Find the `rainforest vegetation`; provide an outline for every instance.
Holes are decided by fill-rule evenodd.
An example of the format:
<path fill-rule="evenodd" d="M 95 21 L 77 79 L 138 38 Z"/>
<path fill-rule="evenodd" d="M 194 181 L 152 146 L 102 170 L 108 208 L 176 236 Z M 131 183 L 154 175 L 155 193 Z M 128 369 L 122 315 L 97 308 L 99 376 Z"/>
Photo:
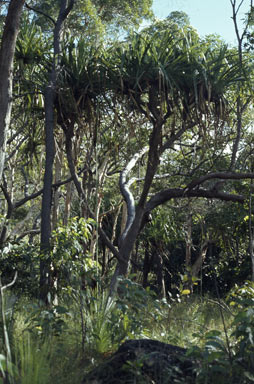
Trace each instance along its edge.
<path fill-rule="evenodd" d="M 152 0 L 2 0 L 0 4 L 0 290 L 0 384 L 81 384 L 88 373 L 109 358 L 124 341 L 135 339 L 155 340 L 187 349 L 188 357 L 197 361 L 192 378 L 178 376 L 174 379 L 156 381 L 145 376 L 142 360 L 129 364 L 126 369 L 133 373 L 132 383 L 200 383 L 245 384 L 254 382 L 254 120 L 253 106 L 254 60 L 253 0 L 230 0 L 236 45 L 230 47 L 217 34 L 200 37 L 184 12 L 174 11 L 161 21 L 152 12 Z M 240 29 L 239 17 L 244 2 L 250 6 Z M 117 382 L 97 380 L 90 383 L 113 384 Z"/>

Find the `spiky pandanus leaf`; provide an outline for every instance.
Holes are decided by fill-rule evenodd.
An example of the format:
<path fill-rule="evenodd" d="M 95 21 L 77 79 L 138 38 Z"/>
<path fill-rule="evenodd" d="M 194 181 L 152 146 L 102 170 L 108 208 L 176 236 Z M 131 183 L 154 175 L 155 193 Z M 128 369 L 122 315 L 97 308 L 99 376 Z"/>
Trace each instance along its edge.
<path fill-rule="evenodd" d="M 170 29 L 157 32 L 131 35 L 131 40 L 120 44 L 111 51 L 113 57 L 110 72 L 112 87 L 121 95 L 127 95 L 130 99 L 134 99 L 137 106 L 144 104 L 146 99 L 149 104 L 149 97 L 145 98 L 151 88 L 156 95 L 158 102 L 157 106 L 166 113 L 169 107 L 172 111 L 175 106 L 181 105 L 187 114 L 194 109 L 204 114 L 210 112 L 212 103 L 215 107 L 214 112 L 220 114 L 225 105 L 225 91 L 234 83 L 240 80 L 238 63 L 228 59 L 230 55 L 228 49 L 224 46 L 217 50 L 202 51 L 198 39 L 187 33 L 178 33 L 176 37 Z M 167 104 L 162 105 L 162 100 L 167 100 Z"/>
<path fill-rule="evenodd" d="M 69 42 L 63 54 L 61 61 L 61 73 L 58 80 L 58 98 L 57 107 L 63 119 L 69 119 L 75 116 L 85 114 L 88 120 L 90 119 L 93 112 L 94 106 L 96 99 L 102 92 L 104 79 L 103 72 L 100 65 L 101 48 L 87 46 L 85 39 L 81 39 L 76 42 L 74 38 Z"/>

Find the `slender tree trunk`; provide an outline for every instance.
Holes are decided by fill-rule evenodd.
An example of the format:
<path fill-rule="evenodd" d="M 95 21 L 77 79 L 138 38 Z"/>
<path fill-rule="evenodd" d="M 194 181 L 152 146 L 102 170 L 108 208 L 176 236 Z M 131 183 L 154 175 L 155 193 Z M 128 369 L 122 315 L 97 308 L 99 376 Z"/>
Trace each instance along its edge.
<path fill-rule="evenodd" d="M 49 253 L 50 249 L 51 227 L 51 214 L 52 192 L 53 168 L 54 156 L 55 152 L 54 147 L 54 107 L 55 91 L 52 83 L 48 85 L 48 86 L 45 92 L 45 130 L 46 150 L 45 171 L 44 176 L 42 200 L 41 219 L 41 244 L 42 258 L 40 264 L 40 298 L 44 303 L 49 303 L 50 299 L 48 295 L 50 290 L 50 260 Z"/>
<path fill-rule="evenodd" d="M 56 155 L 55 165 L 55 169 L 54 182 L 57 183 L 61 180 L 62 172 L 63 152 L 62 148 L 63 144 L 63 138 L 62 134 L 61 134 Z M 52 228 L 55 229 L 57 228 L 58 218 L 59 220 L 59 209 L 60 195 L 60 191 L 56 190 L 54 194 L 53 210 L 52 219 Z"/>
<path fill-rule="evenodd" d="M 146 288 L 148 285 L 148 277 L 150 270 L 150 265 L 151 263 L 149 250 L 148 243 L 147 244 L 145 248 L 145 254 L 143 266 L 143 277 L 142 284 L 143 288 Z"/>
<path fill-rule="evenodd" d="M 53 166 L 55 152 L 54 143 L 54 129 L 55 123 L 54 110 L 54 106 L 56 95 L 56 86 L 59 69 L 59 57 L 61 50 L 60 44 L 61 42 L 63 25 L 74 4 L 74 0 L 70 1 L 69 6 L 67 0 L 62 0 L 58 17 L 54 30 L 54 56 L 48 84 L 45 91 L 45 130 L 46 152 L 44 183 L 42 200 L 41 221 L 41 245 L 42 257 L 40 265 L 40 298 L 44 303 L 49 303 L 50 281 L 50 265 L 51 263 L 49 255 L 50 248 L 51 228 L 51 214 L 52 192 Z"/>
<path fill-rule="evenodd" d="M 254 283 L 254 244 L 253 233 L 252 214 L 252 195 L 254 191 L 254 187 L 252 179 L 251 181 L 249 199 L 249 223 L 248 221 L 249 227 L 249 249 L 251 260 L 252 269 L 251 274 L 251 281 L 253 281 Z"/>
<path fill-rule="evenodd" d="M 63 224 L 66 226 L 70 217 L 71 202 L 73 193 L 73 183 L 72 181 L 68 183 L 66 187 L 65 207 L 65 208 L 63 220 Z"/>
<path fill-rule="evenodd" d="M 156 271 L 157 277 L 158 291 L 160 295 L 162 295 L 163 298 L 166 298 L 166 292 L 164 276 L 163 267 L 164 266 L 162 257 L 158 251 L 156 251 L 156 255 L 157 269 Z"/>
<path fill-rule="evenodd" d="M 4 182 L 1 188 L 4 194 L 5 198 L 7 202 L 8 210 L 7 208 L 7 213 L 5 219 L 5 221 L 1 230 L 0 237 L 0 250 L 3 246 L 6 238 L 8 225 L 7 226 L 8 221 L 11 217 L 13 212 L 14 206 L 13 208 L 13 203 L 9 194 L 7 190 L 7 185 L 5 179 Z"/>
<path fill-rule="evenodd" d="M 191 259 L 192 241 L 192 214 L 193 213 L 189 212 L 186 225 L 187 229 L 186 227 L 185 241 L 186 243 L 185 262 L 186 270 L 188 270 L 191 266 Z"/>
<path fill-rule="evenodd" d="M 97 225 L 97 227 L 93 232 L 91 239 L 90 248 L 90 253 L 95 260 L 97 256 L 98 235 L 98 231 L 97 229 L 100 224 L 100 212 L 102 201 L 102 199 L 101 188 L 104 182 L 107 168 L 107 161 L 106 157 L 101 167 L 96 172 L 97 174 L 96 179 L 97 177 L 96 184 L 96 192 L 95 190 L 96 196 L 95 217 Z"/>
<path fill-rule="evenodd" d="M 132 251 L 141 228 L 145 213 L 145 206 L 150 188 L 159 164 L 159 154 L 161 142 L 161 133 L 163 122 L 159 117 L 158 121 L 154 122 L 153 129 L 149 141 L 149 148 L 146 173 L 142 192 L 136 209 L 135 210 L 134 199 L 129 189 L 124 187 L 124 184 L 127 184 L 125 180 L 121 182 L 121 177 L 120 182 L 121 191 L 126 201 L 128 210 L 128 217 L 126 227 L 120 243 L 118 263 L 112 278 L 110 286 L 110 294 L 113 294 L 117 286 L 117 278 L 120 276 L 126 276 L 128 273 L 130 260 Z M 128 165 L 124 171 L 126 173 L 125 178 L 130 169 Z"/>
<path fill-rule="evenodd" d="M 2 173 L 3 173 L 5 157 L 7 132 L 10 124 L 12 101 L 13 68 L 13 63 L 15 51 L 16 41 L 19 29 L 21 15 L 23 10 L 24 0 L 11 0 L 5 22 L 0 51 L 0 181 L 2 178 Z"/>
<path fill-rule="evenodd" d="M 191 269 L 191 263 L 192 243 L 192 214 L 190 208 L 190 203 L 189 206 L 189 211 L 186 226 L 185 242 L 186 242 L 185 262 L 186 273 L 188 277 L 188 279 L 186 282 L 186 288 L 190 290 L 190 292 L 193 292 L 193 285 Z"/>
<path fill-rule="evenodd" d="M 68 162 L 69 170 L 73 179 L 74 184 L 81 200 L 84 206 L 84 210 L 88 213 L 88 217 L 92 218 L 96 221 L 95 215 L 91 210 L 88 205 L 86 197 L 84 191 L 80 182 L 78 179 L 76 172 L 72 154 L 72 134 L 68 133 L 68 131 L 67 130 L 63 128 L 65 132 L 66 138 L 66 154 Z M 103 242 L 111 251 L 115 257 L 119 259 L 119 253 L 112 243 L 106 235 L 104 231 L 99 227 L 98 229 L 100 237 Z"/>
<path fill-rule="evenodd" d="M 191 273 L 192 277 L 198 277 L 199 274 L 201 270 L 202 266 L 203 263 L 206 257 L 209 242 L 206 240 L 201 246 L 198 257 L 197 258 L 193 265 L 192 264 Z"/>

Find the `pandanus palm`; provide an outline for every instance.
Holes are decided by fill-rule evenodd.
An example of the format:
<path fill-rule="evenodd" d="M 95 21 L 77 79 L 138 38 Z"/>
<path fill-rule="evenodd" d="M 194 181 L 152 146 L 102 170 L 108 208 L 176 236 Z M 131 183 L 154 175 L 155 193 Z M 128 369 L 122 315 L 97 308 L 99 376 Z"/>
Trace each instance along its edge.
<path fill-rule="evenodd" d="M 211 50 L 201 51 L 197 36 L 193 33 L 185 33 L 180 31 L 177 35 L 169 30 L 159 32 L 135 34 L 127 41 L 113 46 L 102 52 L 95 50 L 88 50 L 84 41 L 80 41 L 75 48 L 71 47 L 67 49 L 62 59 L 63 67 L 59 84 L 59 92 L 57 106 L 59 122 L 64 128 L 66 136 L 66 143 L 70 143 L 74 133 L 74 124 L 78 117 L 83 116 L 88 124 L 96 108 L 96 104 L 105 94 L 112 95 L 117 98 L 122 108 L 132 109 L 145 116 L 150 127 L 149 132 L 147 165 L 142 190 L 136 208 L 133 204 L 128 211 L 132 218 L 128 224 L 128 228 L 121 242 L 119 252 L 119 262 L 114 278 L 118 275 L 127 273 L 130 255 L 139 232 L 143 224 L 146 211 L 146 204 L 148 195 L 163 152 L 172 147 L 173 143 L 187 131 L 196 125 L 207 113 L 221 119 L 226 107 L 225 93 L 229 86 L 239 79 L 238 69 L 237 65 L 230 64 L 227 60 L 228 52 L 225 47 L 217 50 Z M 168 130 L 168 122 L 173 116 L 177 116 L 177 123 Z M 133 198 L 128 199 L 131 193 L 129 188 L 124 198 L 133 202 Z M 74 175 L 73 166 L 69 155 L 69 165 Z M 71 153 L 70 148 L 66 148 L 67 153 Z"/>
<path fill-rule="evenodd" d="M 117 93 L 119 98 L 130 106 L 145 115 L 151 125 L 146 171 L 143 184 L 143 188 L 136 208 L 132 205 L 131 211 L 132 222 L 125 234 L 121 244 L 119 261 L 115 276 L 127 273 L 130 255 L 139 232 L 144 222 L 147 198 L 163 152 L 172 147 L 173 143 L 189 130 L 198 124 L 206 115 L 213 116 L 214 122 L 218 119 L 222 119 L 226 111 L 226 93 L 229 87 L 239 79 L 239 64 L 228 64 L 233 62 L 226 47 L 202 51 L 197 36 L 179 31 L 177 36 L 169 30 L 159 32 L 134 35 L 131 40 L 118 45 L 111 54 L 115 58 L 110 62 L 114 64 L 109 67 L 109 71 L 112 89 Z M 167 130 L 168 120 L 175 116 L 177 124 L 170 124 L 170 130 Z M 132 193 L 128 188 L 127 195 Z"/>
<path fill-rule="evenodd" d="M 138 108 L 151 105 L 148 93 L 151 89 L 156 93 L 158 106 L 161 108 L 160 112 L 169 113 L 180 103 L 189 113 L 191 108 L 199 108 L 205 102 L 223 102 L 225 91 L 231 84 L 239 79 L 239 64 L 229 64 L 230 56 L 226 46 L 221 47 L 217 50 L 209 49 L 202 51 L 198 39 L 183 32 L 176 35 L 165 29 L 159 33 L 134 35 L 130 41 L 120 44 L 112 53 L 110 75 L 112 85 L 119 94 L 130 96 L 131 100 L 135 101 Z M 163 105 L 160 100 L 166 101 Z"/>
<path fill-rule="evenodd" d="M 63 53 L 61 61 L 62 70 L 58 80 L 58 98 L 56 106 L 57 106 L 59 119 L 63 119 L 62 123 L 66 120 L 71 119 L 74 115 L 85 116 L 88 120 L 92 113 L 92 109 L 97 98 L 102 93 L 103 83 L 103 77 L 100 68 L 99 61 L 101 53 L 101 49 L 88 46 L 84 39 L 75 42 L 75 39 L 71 39 L 68 44 Z"/>

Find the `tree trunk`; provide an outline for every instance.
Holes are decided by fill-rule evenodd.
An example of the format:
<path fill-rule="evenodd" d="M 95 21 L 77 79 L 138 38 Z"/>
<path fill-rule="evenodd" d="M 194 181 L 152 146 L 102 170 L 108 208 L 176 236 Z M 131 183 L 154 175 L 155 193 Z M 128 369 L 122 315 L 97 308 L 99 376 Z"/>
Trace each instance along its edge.
<path fill-rule="evenodd" d="M 64 22 L 72 8 L 74 4 L 74 0 L 71 0 L 69 6 L 67 0 L 62 0 L 58 17 L 54 30 L 54 56 L 48 84 L 45 91 L 45 129 L 46 151 L 45 169 L 44 178 L 44 183 L 42 200 L 41 221 L 41 249 L 43 257 L 42 257 L 40 265 L 40 298 L 44 303 L 49 303 L 50 299 L 49 295 L 50 291 L 50 265 L 51 263 L 49 255 L 50 248 L 51 228 L 51 213 L 52 191 L 53 165 L 55 152 L 54 143 L 54 127 L 55 123 L 54 112 L 54 106 L 56 95 L 56 85 L 59 68 L 59 64 L 61 48 L 60 47 L 62 31 Z"/>
<path fill-rule="evenodd" d="M 0 51 L 0 181 L 2 178 L 2 173 L 3 173 L 5 157 L 7 132 L 10 124 L 12 101 L 13 68 L 13 63 L 15 51 L 16 41 L 19 29 L 21 15 L 23 10 L 24 0 L 11 0 L 5 22 Z"/>
<path fill-rule="evenodd" d="M 55 169 L 54 182 L 57 183 L 61 181 L 63 161 L 63 149 L 62 151 L 63 143 L 63 136 L 61 135 L 59 142 L 57 145 L 57 150 L 55 164 Z M 57 189 L 54 194 L 53 210 L 52 219 L 52 228 L 55 230 L 57 227 L 59 217 L 59 207 L 60 197 L 61 195 L 60 190 Z"/>
<path fill-rule="evenodd" d="M 46 150 L 45 171 L 44 176 L 42 200 L 41 217 L 41 251 L 43 256 L 40 263 L 40 299 L 46 303 L 50 302 L 50 299 L 48 295 L 50 290 L 50 260 L 49 253 L 50 249 L 51 227 L 51 214 L 52 192 L 53 168 L 54 156 L 55 152 L 54 143 L 54 110 L 55 90 L 54 89 L 53 82 L 47 86 L 45 93 L 45 130 Z"/>
<path fill-rule="evenodd" d="M 190 292 L 193 292 L 193 285 L 191 269 L 191 263 L 192 243 L 192 214 L 190 208 L 190 203 L 189 206 L 189 211 L 186 226 L 187 227 L 185 233 L 186 250 L 185 255 L 185 263 L 186 273 L 188 278 L 185 285 L 186 285 L 186 289 L 190 289 Z"/>
<path fill-rule="evenodd" d="M 132 251 L 141 228 L 145 213 L 145 206 L 148 194 L 160 161 L 159 156 L 161 141 L 161 133 L 163 122 L 159 117 L 157 122 L 156 120 L 153 125 L 153 129 L 149 141 L 149 148 L 146 173 L 142 192 L 136 210 L 135 208 L 134 199 L 129 189 L 126 177 L 135 164 L 131 167 L 134 159 L 132 159 L 123 171 L 120 177 L 120 188 L 127 204 L 128 215 L 126 227 L 120 243 L 118 263 L 112 278 L 110 286 L 110 294 L 113 294 L 117 286 L 117 278 L 120 276 L 126 276 L 128 273 L 130 260 Z M 140 154 L 144 155 L 141 150 Z"/>
<path fill-rule="evenodd" d="M 148 242 L 145 248 L 145 254 L 143 266 L 143 277 L 142 284 L 143 288 L 147 288 L 148 284 L 148 277 L 150 270 L 150 262 L 151 264 L 149 249 Z"/>
<path fill-rule="evenodd" d="M 163 259 L 160 253 L 156 249 L 156 262 L 157 266 L 156 271 L 157 278 L 158 292 L 160 296 L 161 294 L 163 298 L 166 298 L 166 292 L 164 276 L 163 267 L 164 267 L 163 260 Z"/>
<path fill-rule="evenodd" d="M 197 278 L 201 270 L 202 266 L 203 263 L 206 257 L 207 252 L 208 248 L 209 241 L 207 240 L 205 240 L 202 244 L 200 249 L 199 254 L 196 260 L 192 266 L 191 269 L 191 273 L 192 277 Z"/>
<path fill-rule="evenodd" d="M 13 203 L 9 194 L 7 190 L 7 185 L 5 179 L 4 180 L 3 184 L 1 187 L 2 190 L 4 195 L 7 202 L 7 206 L 8 206 L 7 212 L 3 226 L 1 230 L 0 237 L 0 249 L 3 248 L 3 247 L 6 237 L 8 225 L 8 221 L 11 217 L 13 212 L 14 206 L 13 208 Z"/>
<path fill-rule="evenodd" d="M 66 187 L 65 203 L 65 207 L 63 221 L 63 225 L 67 226 L 69 218 L 70 218 L 71 207 L 71 203 L 73 192 L 73 183 L 72 181 L 68 183 Z"/>
<path fill-rule="evenodd" d="M 254 190 L 253 181 L 251 181 L 249 199 L 249 218 L 248 222 L 249 228 L 249 250 L 251 261 L 252 268 L 251 275 L 251 281 L 253 281 L 254 283 L 254 245 L 253 234 L 252 215 L 252 195 Z M 252 167 L 253 169 L 253 166 Z"/>

